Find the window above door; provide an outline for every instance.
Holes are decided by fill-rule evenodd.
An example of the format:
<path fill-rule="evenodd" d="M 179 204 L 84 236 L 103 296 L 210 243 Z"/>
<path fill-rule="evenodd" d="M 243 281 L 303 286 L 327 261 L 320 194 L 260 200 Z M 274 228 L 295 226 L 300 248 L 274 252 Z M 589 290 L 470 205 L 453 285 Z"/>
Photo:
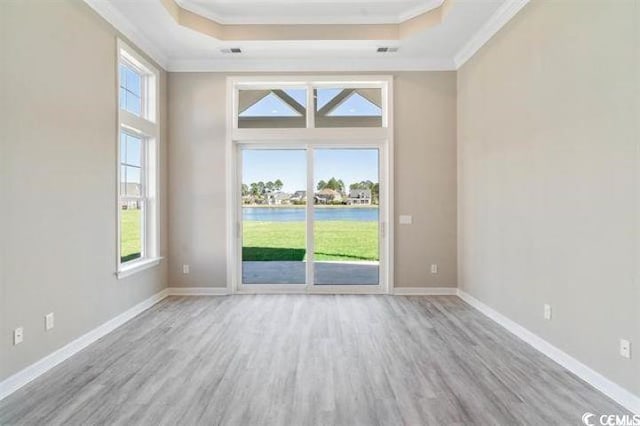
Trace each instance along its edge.
<path fill-rule="evenodd" d="M 286 82 L 282 79 L 247 77 L 231 77 L 228 81 L 231 102 L 230 109 L 230 128 L 234 130 L 277 129 L 297 129 L 309 131 L 315 129 L 350 129 L 373 128 L 378 129 L 382 132 L 390 127 L 391 112 L 390 103 L 392 78 L 387 76 L 372 76 L 354 77 L 350 79 L 329 77 L 311 78 L 303 76 L 293 77 L 286 77 Z"/>

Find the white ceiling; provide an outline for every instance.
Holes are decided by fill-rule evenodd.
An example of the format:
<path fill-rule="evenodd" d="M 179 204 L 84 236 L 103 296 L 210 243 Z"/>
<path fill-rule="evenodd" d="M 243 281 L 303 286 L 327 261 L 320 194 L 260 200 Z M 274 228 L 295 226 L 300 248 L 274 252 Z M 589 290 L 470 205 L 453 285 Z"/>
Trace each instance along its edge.
<path fill-rule="evenodd" d="M 442 23 L 403 40 L 329 41 L 251 41 L 229 42 L 221 41 L 177 24 L 159 0 L 84 0 L 168 71 L 382 71 L 405 70 L 445 70 L 456 69 L 463 63 L 530 0 L 456 0 Z M 360 23 L 363 17 L 388 24 L 418 11 L 440 6 L 442 0 L 346 0 L 338 4 L 333 0 L 179 0 L 182 6 L 209 18 L 231 23 L 301 23 Z M 378 54 L 375 49 L 380 46 L 399 46 L 398 53 Z M 244 53 L 237 55 L 222 54 L 220 49 L 239 46 Z"/>
<path fill-rule="evenodd" d="M 370 23 L 398 23 L 440 6 L 444 0 L 280 0 L 176 0 L 182 7 L 222 23 L 229 24 L 313 24 L 320 23 L 343 24 Z"/>

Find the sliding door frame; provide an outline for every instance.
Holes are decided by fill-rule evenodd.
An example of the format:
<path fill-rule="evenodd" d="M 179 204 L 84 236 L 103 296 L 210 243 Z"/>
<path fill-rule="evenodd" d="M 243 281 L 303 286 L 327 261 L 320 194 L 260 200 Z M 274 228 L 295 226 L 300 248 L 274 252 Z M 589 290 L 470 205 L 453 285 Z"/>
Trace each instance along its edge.
<path fill-rule="evenodd" d="M 393 293 L 394 238 L 393 153 L 393 81 L 391 76 L 284 76 L 280 77 L 269 76 L 265 77 L 227 77 L 227 106 L 226 161 L 227 191 L 226 195 L 227 229 L 227 288 L 230 293 L 363 293 L 369 294 Z M 313 237 L 313 224 L 314 204 L 310 202 L 308 192 L 306 210 L 307 243 L 306 284 L 242 284 L 242 201 L 238 189 L 242 182 L 242 167 L 240 163 L 240 151 L 244 149 L 305 149 L 307 156 L 307 191 L 314 188 L 314 149 L 379 149 L 380 196 L 379 237 L 380 256 L 379 271 L 379 285 L 314 285 Z M 238 99 L 238 90 L 273 88 L 293 85 L 307 87 L 307 128 L 241 129 L 237 125 Z M 329 86 L 334 87 L 379 87 L 382 92 L 382 128 L 314 128 L 314 108 L 313 87 Z"/>

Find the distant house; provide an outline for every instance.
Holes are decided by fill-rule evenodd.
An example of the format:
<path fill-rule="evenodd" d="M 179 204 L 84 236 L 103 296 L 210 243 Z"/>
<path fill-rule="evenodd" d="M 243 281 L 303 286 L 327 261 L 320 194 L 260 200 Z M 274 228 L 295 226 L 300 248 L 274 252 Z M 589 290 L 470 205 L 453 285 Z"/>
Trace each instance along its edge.
<path fill-rule="evenodd" d="M 347 204 L 352 205 L 370 205 L 372 202 L 371 190 L 367 189 L 355 189 L 350 191 L 349 196 L 347 200 Z"/>
<path fill-rule="evenodd" d="M 306 191 L 302 190 L 298 190 L 300 191 L 297 191 L 291 196 L 289 200 L 292 202 L 305 202 L 307 198 L 306 195 Z"/>
<path fill-rule="evenodd" d="M 121 209 L 141 209 L 141 201 L 137 199 L 125 199 L 123 198 L 128 196 L 133 197 L 139 197 L 141 194 L 141 185 L 138 183 L 126 183 L 122 182 L 120 186 L 121 196 L 123 199 L 121 199 Z"/>
<path fill-rule="evenodd" d="M 325 204 L 333 202 L 342 202 L 343 198 L 341 193 L 335 190 L 327 188 L 325 188 L 315 193 L 315 202 L 318 204 Z"/>
<path fill-rule="evenodd" d="M 289 204 L 291 199 L 291 195 L 283 192 L 276 192 L 268 194 L 268 204 L 271 205 L 276 205 Z"/>

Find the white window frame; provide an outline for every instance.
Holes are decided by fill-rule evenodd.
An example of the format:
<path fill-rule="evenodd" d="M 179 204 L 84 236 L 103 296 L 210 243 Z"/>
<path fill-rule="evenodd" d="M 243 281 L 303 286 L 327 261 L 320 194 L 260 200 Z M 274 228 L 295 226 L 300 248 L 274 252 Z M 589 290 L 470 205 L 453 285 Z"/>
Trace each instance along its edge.
<path fill-rule="evenodd" d="M 118 278 L 123 278 L 145 269 L 158 265 L 161 259 L 159 249 L 159 162 L 158 147 L 160 136 L 158 117 L 159 119 L 159 71 L 122 40 L 117 39 L 116 83 L 117 117 L 116 184 L 116 227 L 117 233 L 116 242 L 116 274 Z M 141 167 L 141 194 L 139 198 L 143 203 L 144 226 L 142 230 L 141 243 L 141 258 L 121 263 L 121 202 L 132 199 L 121 193 L 121 136 L 123 132 L 138 137 L 142 140 Z M 141 99 L 141 114 L 138 116 L 120 107 L 120 63 L 124 63 L 142 76 Z"/>
<path fill-rule="evenodd" d="M 230 293 L 247 292 L 297 292 L 293 285 L 280 286 L 271 285 L 269 289 L 249 289 L 248 285 L 241 285 L 241 270 L 238 266 L 241 259 L 241 221 L 240 217 L 241 199 L 236 190 L 241 182 L 240 167 L 238 163 L 239 149 L 244 146 L 276 148 L 338 148 L 346 144 L 352 147 L 379 148 L 381 158 L 379 171 L 385 186 L 380 188 L 381 194 L 385 194 L 384 206 L 381 212 L 380 233 L 382 239 L 381 254 L 384 260 L 380 266 L 380 286 L 318 286 L 308 285 L 299 291 L 319 293 L 394 293 L 394 252 L 393 248 L 394 234 L 393 153 L 393 76 L 351 75 L 346 76 L 248 76 L 227 78 L 227 132 L 226 136 L 227 222 L 227 289 Z M 292 87 L 307 87 L 307 128 L 238 128 L 239 90 L 252 89 L 282 89 Z M 312 89 L 318 87 L 343 88 L 380 88 L 382 92 L 382 127 L 332 128 L 315 128 L 314 94 Z M 313 179 L 312 160 L 308 158 L 307 165 L 308 181 Z M 307 216 L 313 211 L 308 203 Z M 307 235 L 313 231 L 308 223 Z M 307 187 L 313 187 L 313 183 L 308 182 Z"/>

